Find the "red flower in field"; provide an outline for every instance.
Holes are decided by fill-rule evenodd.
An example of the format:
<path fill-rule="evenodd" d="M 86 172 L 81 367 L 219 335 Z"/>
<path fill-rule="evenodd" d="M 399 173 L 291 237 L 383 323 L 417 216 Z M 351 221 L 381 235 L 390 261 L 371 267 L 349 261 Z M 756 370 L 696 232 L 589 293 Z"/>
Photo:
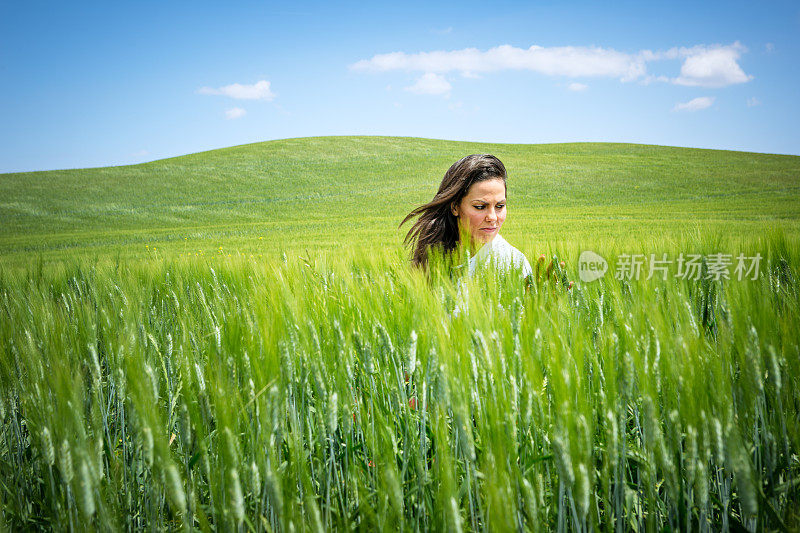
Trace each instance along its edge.
<path fill-rule="evenodd" d="M 565 263 L 564 261 L 560 261 L 559 264 L 561 268 L 564 268 L 565 267 Z"/>
<path fill-rule="evenodd" d="M 417 408 L 417 400 L 415 397 L 411 397 L 408 401 L 408 403 L 409 407 L 413 410 L 416 410 Z"/>
<path fill-rule="evenodd" d="M 405 379 L 405 383 L 408 384 L 410 380 L 410 376 L 409 373 L 405 372 L 404 375 Z"/>
<path fill-rule="evenodd" d="M 356 414 L 354 411 L 352 415 L 353 417 L 353 421 L 356 421 Z"/>
<path fill-rule="evenodd" d="M 370 467 L 374 467 L 374 465 L 372 461 L 369 461 L 368 466 Z"/>
<path fill-rule="evenodd" d="M 574 281 L 570 281 L 568 286 L 567 289 L 568 290 L 570 290 L 573 286 L 574 285 Z"/>
<path fill-rule="evenodd" d="M 538 258 L 538 262 L 542 262 L 542 264 L 545 260 L 546 259 L 544 254 L 541 254 Z"/>

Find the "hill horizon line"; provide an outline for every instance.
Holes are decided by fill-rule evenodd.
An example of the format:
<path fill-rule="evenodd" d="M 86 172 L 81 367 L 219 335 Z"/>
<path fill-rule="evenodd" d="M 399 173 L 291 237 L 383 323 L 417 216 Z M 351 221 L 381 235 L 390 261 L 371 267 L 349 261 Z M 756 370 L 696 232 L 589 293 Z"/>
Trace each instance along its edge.
<path fill-rule="evenodd" d="M 763 152 L 740 150 L 640 143 L 636 142 L 593 141 L 555 142 L 529 143 L 472 141 L 445 139 L 429 137 L 380 135 L 322 135 L 318 136 L 307 136 L 273 139 L 196 151 L 174 156 L 163 157 L 137 163 L 114 165 L 82 167 L 70 167 L 34 170 L 27 170 L 8 172 L 0 172 L 0 176 L 49 172 L 91 170 L 133 167 L 205 154 L 261 145 L 290 141 L 324 139 L 360 139 L 400 139 L 483 145 L 510 146 L 558 146 L 573 145 L 577 146 L 598 145 L 628 146 L 635 147 L 648 147 L 713 152 L 785 156 L 790 157 L 800 157 L 800 155 L 769 152 Z"/>

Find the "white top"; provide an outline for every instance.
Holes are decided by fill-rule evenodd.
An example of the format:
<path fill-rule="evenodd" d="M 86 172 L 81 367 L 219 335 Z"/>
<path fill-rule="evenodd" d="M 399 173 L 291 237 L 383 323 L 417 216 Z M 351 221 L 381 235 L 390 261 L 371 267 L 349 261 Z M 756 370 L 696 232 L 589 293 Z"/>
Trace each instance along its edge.
<path fill-rule="evenodd" d="M 499 270 L 507 272 L 512 268 L 520 269 L 523 277 L 532 276 L 533 272 L 530 264 L 524 254 L 507 242 L 499 233 L 493 240 L 483 245 L 475 255 L 468 261 L 467 275 L 472 277 L 479 265 L 485 266 L 492 261 Z M 463 278 L 458 280 L 455 308 L 451 316 L 458 316 L 468 308 L 468 301 L 469 297 L 467 287 L 463 282 Z"/>
<path fill-rule="evenodd" d="M 473 276 L 478 264 L 485 264 L 493 260 L 500 269 L 509 270 L 510 268 L 521 269 L 523 278 L 533 274 L 531 266 L 524 254 L 520 251 L 508 243 L 502 236 L 498 234 L 489 242 L 483 245 L 475 255 L 469 260 L 468 271 L 469 276 Z"/>

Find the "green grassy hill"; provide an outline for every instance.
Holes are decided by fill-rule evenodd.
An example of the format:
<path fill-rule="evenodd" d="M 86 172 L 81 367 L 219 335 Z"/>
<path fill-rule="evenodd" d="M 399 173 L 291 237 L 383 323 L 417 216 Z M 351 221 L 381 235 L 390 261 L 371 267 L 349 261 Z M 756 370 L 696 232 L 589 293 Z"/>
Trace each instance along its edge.
<path fill-rule="evenodd" d="M 800 157 L 619 144 L 495 145 L 404 138 L 330 137 L 271 141 L 125 167 L 0 175 L 0 532 L 77 524 L 87 529 L 314 530 L 557 530 L 800 530 L 800 332 Z M 549 280 L 538 262 L 530 286 L 514 274 L 488 268 L 472 278 L 441 268 L 428 278 L 404 261 L 398 223 L 409 210 L 431 198 L 445 170 L 458 158 L 477 151 L 495 153 L 509 170 L 509 214 L 502 234 L 525 253 L 554 252 L 564 261 Z M 609 274 L 590 284 L 576 276 L 580 252 L 588 248 L 607 259 Z M 620 269 L 620 257 L 664 252 L 664 275 Z M 757 258 L 744 276 L 735 257 Z M 683 262 L 683 253 L 695 255 L 694 276 Z"/>
<path fill-rule="evenodd" d="M 505 163 L 509 173 L 509 214 L 503 234 L 528 253 L 555 243 L 591 242 L 598 238 L 616 240 L 669 238 L 692 230 L 744 236 L 778 226 L 789 235 L 798 235 L 800 215 L 800 157 L 627 144 L 589 143 L 534 145 L 490 144 L 393 137 L 322 137 L 280 140 L 233 147 L 130 166 L 8 174 L 0 175 L 0 255 L 4 264 L 24 264 L 43 256 L 45 261 L 76 257 L 98 258 L 198 254 L 267 254 L 357 246 L 399 245 L 406 230 L 396 226 L 408 211 L 432 197 L 445 170 L 457 159 L 471 153 L 493 153 Z"/>

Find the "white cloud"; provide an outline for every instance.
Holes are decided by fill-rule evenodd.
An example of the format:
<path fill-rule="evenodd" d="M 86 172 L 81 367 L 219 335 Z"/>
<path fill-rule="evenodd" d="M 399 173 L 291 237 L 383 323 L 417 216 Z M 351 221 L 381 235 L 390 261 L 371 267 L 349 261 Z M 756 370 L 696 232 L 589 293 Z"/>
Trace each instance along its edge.
<path fill-rule="evenodd" d="M 508 70 L 528 70 L 548 75 L 558 75 L 570 77 L 597 76 L 619 77 L 624 80 L 635 79 L 645 73 L 644 59 L 639 56 L 597 47 L 551 47 L 531 46 L 528 50 L 507 45 L 502 45 L 485 51 L 473 48 L 451 51 L 438 51 L 409 54 L 402 52 L 375 55 L 371 59 L 359 61 L 349 66 L 354 71 L 389 71 L 393 70 L 420 71 L 427 73 L 443 73 L 457 71 L 467 77 L 480 73 Z"/>
<path fill-rule="evenodd" d="M 775 47 L 773 43 L 769 42 L 765 44 L 765 48 L 766 52 L 770 53 L 774 51 Z"/>
<path fill-rule="evenodd" d="M 452 87 L 450 83 L 441 75 L 434 73 L 427 73 L 417 79 L 414 85 L 405 88 L 405 90 L 418 94 L 441 95 L 447 95 L 450 91 Z"/>
<path fill-rule="evenodd" d="M 673 111 L 696 111 L 708 108 L 714 103 L 715 97 L 698 97 L 684 103 L 679 103 L 674 106 Z"/>
<path fill-rule="evenodd" d="M 669 82 L 672 80 L 666 76 L 661 75 L 657 76 L 651 75 L 647 75 L 639 82 L 643 85 L 648 85 L 654 82 Z"/>
<path fill-rule="evenodd" d="M 569 84 L 568 89 L 571 91 L 577 91 L 575 92 L 585 91 L 588 87 L 588 85 L 576 82 Z"/>
<path fill-rule="evenodd" d="M 746 75 L 737 62 L 741 54 L 746 49 L 737 42 L 731 45 L 725 46 L 716 45 L 711 47 L 701 46 L 686 50 L 686 57 L 681 68 L 680 76 L 672 81 L 677 85 L 717 88 L 746 82 L 752 79 L 752 76 Z"/>
<path fill-rule="evenodd" d="M 431 32 L 435 34 L 442 35 L 444 35 L 451 34 L 453 30 L 452 26 L 440 29 L 432 29 Z"/>
<path fill-rule="evenodd" d="M 641 50 L 634 53 L 621 52 L 610 48 L 574 46 L 552 47 L 532 46 L 526 49 L 503 45 L 483 51 L 476 48 L 466 48 L 458 50 L 411 53 L 397 52 L 375 55 L 371 58 L 358 61 L 348 66 L 352 71 L 373 72 L 402 71 L 441 75 L 456 71 L 466 78 L 478 77 L 483 73 L 496 72 L 504 70 L 526 70 L 549 76 L 561 76 L 570 78 L 591 77 L 606 77 L 617 78 L 624 82 L 639 79 L 646 85 L 655 81 L 673 83 L 679 85 L 705 87 L 723 87 L 748 81 L 753 78 L 744 72 L 738 62 L 739 58 L 747 49 L 737 41 L 729 45 L 700 45 L 692 47 L 675 47 L 662 51 Z M 647 69 L 648 63 L 683 59 L 679 77 L 670 77 L 663 75 L 648 75 Z"/>
<path fill-rule="evenodd" d="M 198 90 L 198 94 L 211 95 L 221 95 L 236 99 L 257 100 L 265 100 L 270 101 L 274 99 L 276 95 L 270 90 L 270 81 L 262 80 L 250 85 L 245 85 L 237 83 L 217 88 L 203 87 Z"/>
<path fill-rule="evenodd" d="M 757 98 L 756 97 L 752 97 L 747 99 L 747 107 L 752 107 L 756 106 L 761 105 L 761 101 Z"/>
<path fill-rule="evenodd" d="M 225 115 L 228 120 L 237 119 L 242 117 L 246 115 L 246 110 L 238 107 L 234 107 L 225 111 Z"/>

